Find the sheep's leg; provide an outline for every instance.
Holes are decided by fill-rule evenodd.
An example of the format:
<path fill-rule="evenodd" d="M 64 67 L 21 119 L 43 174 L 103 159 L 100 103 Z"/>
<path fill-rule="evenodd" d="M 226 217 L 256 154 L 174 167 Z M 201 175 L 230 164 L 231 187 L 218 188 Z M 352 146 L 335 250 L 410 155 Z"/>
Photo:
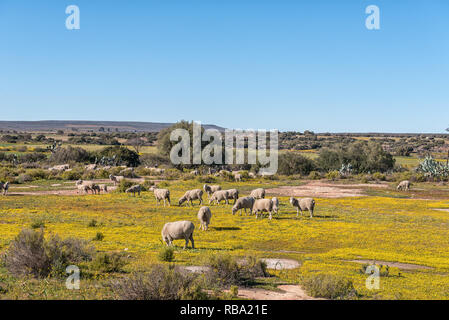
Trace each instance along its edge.
<path fill-rule="evenodd" d="M 298 218 L 299 214 L 299 208 L 297 208 L 297 213 L 296 218 Z"/>
<path fill-rule="evenodd" d="M 194 249 L 194 243 L 193 234 L 191 234 L 189 240 L 190 238 L 190 241 L 192 245 L 192 249 Z"/>
<path fill-rule="evenodd" d="M 269 214 L 269 220 L 272 220 L 272 211 L 270 211 Z"/>

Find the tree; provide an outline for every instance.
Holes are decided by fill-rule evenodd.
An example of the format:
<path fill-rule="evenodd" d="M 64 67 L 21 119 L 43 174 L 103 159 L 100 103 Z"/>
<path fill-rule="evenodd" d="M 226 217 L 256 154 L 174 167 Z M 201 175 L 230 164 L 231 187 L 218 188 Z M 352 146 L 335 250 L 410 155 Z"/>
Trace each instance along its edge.
<path fill-rule="evenodd" d="M 316 166 L 312 160 L 294 152 L 288 152 L 279 155 L 278 173 L 285 175 L 291 175 L 296 174 L 307 175 L 314 170 Z"/>
<path fill-rule="evenodd" d="M 128 167 L 136 167 L 140 164 L 139 155 L 134 151 L 122 146 L 113 146 L 104 148 L 99 154 L 99 158 L 105 157 L 110 158 L 115 160 L 115 165 L 124 165 Z"/>
<path fill-rule="evenodd" d="M 145 140 L 139 137 L 135 137 L 135 138 L 128 139 L 126 142 L 126 144 L 132 146 L 137 153 L 139 154 L 141 149 L 145 144 Z"/>

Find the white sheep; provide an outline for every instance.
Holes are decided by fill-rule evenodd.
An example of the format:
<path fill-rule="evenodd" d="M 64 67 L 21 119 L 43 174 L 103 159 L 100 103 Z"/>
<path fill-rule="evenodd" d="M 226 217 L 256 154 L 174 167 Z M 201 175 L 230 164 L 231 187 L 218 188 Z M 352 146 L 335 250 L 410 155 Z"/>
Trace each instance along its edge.
<path fill-rule="evenodd" d="M 3 195 L 6 196 L 8 192 L 9 186 L 9 181 L 5 183 L 4 183 L 2 187 L 3 189 Z M 1 193 L 1 188 L 0 191 Z"/>
<path fill-rule="evenodd" d="M 257 199 L 254 204 L 253 209 L 253 213 L 257 214 L 256 215 L 256 220 L 259 216 L 259 212 L 261 212 L 261 216 L 263 217 L 263 212 L 267 212 L 269 213 L 269 217 L 270 221 L 272 219 L 273 203 L 271 199 Z"/>
<path fill-rule="evenodd" d="M 140 197 L 141 193 L 141 189 L 142 191 L 141 185 L 134 185 L 124 191 L 127 193 L 133 193 L 134 198 L 136 194 L 137 193 Z"/>
<path fill-rule="evenodd" d="M 210 223 L 212 215 L 210 208 L 206 206 L 199 208 L 198 217 L 197 215 L 199 222 L 200 220 L 200 231 L 201 229 L 205 231 L 208 229 L 208 226 Z"/>
<path fill-rule="evenodd" d="M 161 233 L 163 241 L 168 245 L 166 246 L 172 246 L 172 241 L 178 239 L 184 239 L 185 241 L 184 249 L 186 249 L 190 239 L 192 245 L 192 249 L 194 249 L 194 245 L 193 232 L 195 227 L 193 223 L 189 221 L 178 221 L 176 222 L 169 222 L 164 225 Z"/>
<path fill-rule="evenodd" d="M 213 193 L 209 199 L 209 204 L 213 203 L 215 201 L 219 206 L 220 202 L 224 200 L 226 204 L 229 204 L 228 199 L 228 190 L 218 190 Z"/>
<path fill-rule="evenodd" d="M 258 188 L 251 191 L 250 196 L 255 198 L 256 199 L 261 199 L 265 198 L 265 194 L 266 192 L 264 188 Z"/>
<path fill-rule="evenodd" d="M 244 197 L 238 199 L 232 208 L 232 214 L 235 215 L 235 214 L 239 209 L 240 211 L 240 215 L 242 214 L 241 210 L 244 209 L 246 216 L 247 212 L 246 209 L 249 209 L 251 214 L 255 201 L 256 200 L 252 197 Z"/>
<path fill-rule="evenodd" d="M 170 200 L 170 191 L 167 189 L 160 189 L 155 187 L 151 187 L 153 188 L 149 189 L 153 191 L 157 202 L 156 204 L 159 205 L 160 201 L 164 200 L 164 208 L 166 205 L 166 200 L 168 200 L 168 204 L 169 206 L 171 205 Z"/>
<path fill-rule="evenodd" d="M 299 214 L 299 211 L 301 211 L 301 217 L 303 213 L 303 210 L 308 210 L 310 214 L 310 219 L 311 217 L 312 219 L 315 206 L 315 200 L 311 198 L 307 198 L 297 199 L 293 197 L 290 197 L 290 203 L 292 206 L 297 208 L 297 218 Z"/>
<path fill-rule="evenodd" d="M 108 192 L 108 188 L 106 184 L 101 184 L 100 186 L 99 184 L 100 191 L 102 191 L 106 193 Z"/>
<path fill-rule="evenodd" d="M 238 173 L 233 173 L 235 181 L 238 182 L 242 181 L 242 174 Z"/>
<path fill-rule="evenodd" d="M 79 185 L 77 185 L 77 189 L 78 189 L 77 193 L 80 194 L 82 192 L 84 192 L 86 195 L 90 189 L 88 186 L 81 184 Z"/>
<path fill-rule="evenodd" d="M 193 206 L 193 200 L 197 200 L 201 201 L 199 202 L 200 206 L 203 202 L 202 198 L 203 192 L 201 189 L 195 189 L 187 191 L 178 201 L 179 206 L 180 206 L 186 201 L 190 202 L 190 205 Z"/>
<path fill-rule="evenodd" d="M 279 201 L 277 197 L 274 197 L 271 199 L 273 203 L 273 212 L 277 214 L 278 214 L 279 208 Z"/>
<path fill-rule="evenodd" d="M 204 184 L 203 188 L 206 193 L 207 193 L 209 197 L 215 192 L 221 190 L 221 186 L 217 185 L 210 185 Z"/>
<path fill-rule="evenodd" d="M 230 189 L 225 191 L 227 191 L 227 196 L 229 201 L 229 199 L 234 199 L 234 205 L 239 197 L 239 193 L 237 189 Z"/>
<path fill-rule="evenodd" d="M 123 179 L 124 181 L 124 176 L 115 176 L 111 174 L 109 177 L 110 179 L 114 184 L 114 186 L 115 186 L 121 182 Z"/>
<path fill-rule="evenodd" d="M 397 187 L 397 190 L 403 190 L 408 191 L 410 189 L 410 185 L 411 185 L 410 181 L 406 180 L 405 180 L 401 182 L 400 182 Z"/>

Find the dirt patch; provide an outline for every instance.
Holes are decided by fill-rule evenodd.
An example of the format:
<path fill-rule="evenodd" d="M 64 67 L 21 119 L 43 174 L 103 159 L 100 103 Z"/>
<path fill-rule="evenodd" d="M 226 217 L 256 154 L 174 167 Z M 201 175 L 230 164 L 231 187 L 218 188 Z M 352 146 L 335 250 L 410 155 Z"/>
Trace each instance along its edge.
<path fill-rule="evenodd" d="M 314 298 L 306 294 L 304 290 L 298 285 L 278 285 L 279 292 L 267 290 L 259 288 L 239 288 L 238 297 L 253 300 L 319 300 L 316 298 Z"/>
<path fill-rule="evenodd" d="M 265 259 L 261 259 L 266 265 L 268 270 L 269 269 L 281 270 L 288 269 L 294 269 L 300 267 L 300 263 L 298 261 L 290 259 L 286 259 L 268 258 L 263 258 Z"/>
<path fill-rule="evenodd" d="M 408 270 L 427 269 L 425 270 L 434 269 L 431 267 L 421 265 L 404 263 L 375 260 L 359 259 L 361 260 L 350 260 L 348 261 L 363 264 L 372 264 L 374 263 L 378 265 L 380 264 L 383 265 L 387 265 L 390 267 L 395 267 L 404 270 Z"/>
<path fill-rule="evenodd" d="M 267 193 L 271 195 L 285 196 L 304 197 L 332 198 L 351 197 L 356 197 L 367 196 L 364 192 L 363 188 L 388 188 L 388 184 L 384 183 L 376 184 L 336 184 L 328 182 L 316 181 L 311 181 L 304 185 L 300 186 L 283 186 L 266 190 Z"/>
<path fill-rule="evenodd" d="M 436 209 L 432 209 L 434 210 L 446 212 L 449 212 L 449 209 L 445 209 L 435 208 Z"/>
<path fill-rule="evenodd" d="M 181 269 L 192 273 L 205 273 L 212 269 L 211 268 L 206 266 L 182 266 Z"/>

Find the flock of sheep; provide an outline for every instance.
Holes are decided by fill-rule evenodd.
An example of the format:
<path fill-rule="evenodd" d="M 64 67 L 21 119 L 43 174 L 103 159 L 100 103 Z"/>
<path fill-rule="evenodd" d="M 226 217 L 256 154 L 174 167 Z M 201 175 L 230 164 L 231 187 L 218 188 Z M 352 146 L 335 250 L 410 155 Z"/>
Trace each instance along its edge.
<path fill-rule="evenodd" d="M 228 205 L 230 200 L 234 200 L 232 210 L 234 216 L 239 210 L 241 216 L 243 210 L 247 215 L 247 208 L 251 214 L 255 214 L 256 218 L 262 217 L 265 212 L 269 214 L 269 219 L 272 219 L 272 213 L 279 214 L 279 199 L 275 197 L 271 199 L 265 199 L 265 189 L 259 188 L 252 191 L 249 196 L 239 198 L 239 193 L 237 189 L 222 190 L 221 186 L 217 185 L 212 186 L 205 184 L 202 189 L 195 189 L 187 191 L 178 201 L 179 206 L 186 202 L 189 205 L 194 206 L 193 201 L 198 199 L 200 207 L 197 217 L 200 223 L 200 230 L 206 231 L 211 221 L 212 215 L 210 207 L 206 206 L 201 206 L 203 203 L 203 189 L 209 197 L 209 204 L 220 204 L 222 200 Z M 170 247 L 173 240 L 181 239 L 185 239 L 185 249 L 190 241 L 193 249 L 194 247 L 194 241 L 193 237 L 194 225 L 191 221 L 178 221 L 165 224 L 162 230 L 162 240 Z M 297 209 L 297 216 L 304 211 L 308 211 L 312 219 L 315 206 L 315 200 L 311 198 L 306 198 L 298 199 L 291 196 L 290 204 Z M 165 207 L 167 201 L 170 206 L 170 191 L 167 189 L 160 189 L 152 186 L 149 190 L 153 191 L 158 205 L 163 199 Z"/>

